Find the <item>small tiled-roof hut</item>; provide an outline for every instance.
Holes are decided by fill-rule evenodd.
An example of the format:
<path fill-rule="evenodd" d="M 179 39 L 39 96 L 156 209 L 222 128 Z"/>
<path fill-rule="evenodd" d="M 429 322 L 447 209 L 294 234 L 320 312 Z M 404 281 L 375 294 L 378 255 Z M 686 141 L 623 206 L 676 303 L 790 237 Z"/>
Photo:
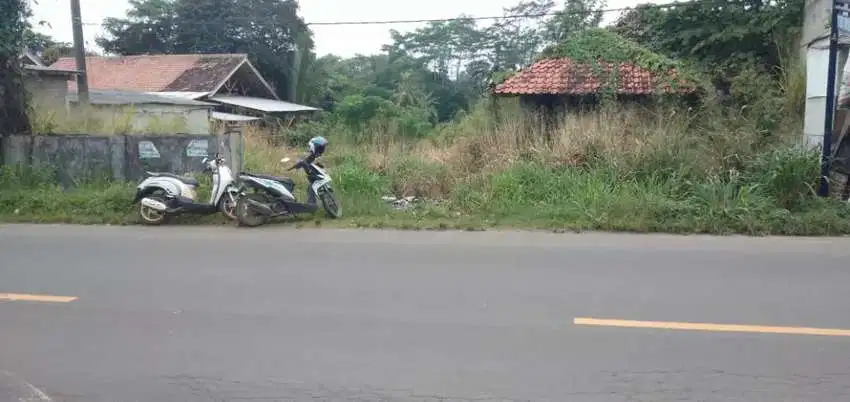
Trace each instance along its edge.
<path fill-rule="evenodd" d="M 656 53 L 603 28 L 598 28 L 577 33 L 565 41 L 545 50 L 540 60 L 515 74 L 493 88 L 493 95 L 502 97 L 509 96 L 519 97 L 523 104 L 552 110 L 562 108 L 570 109 L 596 105 L 603 95 L 622 101 L 644 101 L 663 95 L 691 95 L 696 93 L 699 87 L 693 79 L 685 79 L 695 76 L 679 69 L 679 63 Z"/>
<path fill-rule="evenodd" d="M 592 64 L 577 62 L 567 57 L 542 59 L 505 80 L 494 88 L 493 93 L 497 96 L 519 96 L 523 103 L 550 108 L 561 107 L 577 107 L 581 105 L 595 104 L 599 95 L 608 92 L 620 100 L 640 101 L 656 95 L 668 94 L 689 94 L 695 92 L 696 87 L 683 79 L 677 79 L 677 69 L 671 69 L 663 73 L 656 73 L 631 63 L 612 63 L 601 61 Z"/>

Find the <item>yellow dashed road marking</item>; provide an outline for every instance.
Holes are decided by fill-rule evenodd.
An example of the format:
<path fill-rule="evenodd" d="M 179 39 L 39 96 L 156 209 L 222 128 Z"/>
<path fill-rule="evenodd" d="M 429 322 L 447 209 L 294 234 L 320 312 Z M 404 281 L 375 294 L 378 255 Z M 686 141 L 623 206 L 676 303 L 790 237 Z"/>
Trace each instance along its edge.
<path fill-rule="evenodd" d="M 835 329 L 800 327 L 789 327 L 746 325 L 700 323 L 643 321 L 612 319 L 580 318 L 574 318 L 573 324 L 578 325 L 617 327 L 640 328 L 646 328 L 676 330 L 707 331 L 720 332 L 737 332 L 779 334 L 808 335 L 831 336 L 850 336 L 850 330 L 846 329 Z"/>
<path fill-rule="evenodd" d="M 42 302 L 63 303 L 67 303 L 75 300 L 78 298 L 76 297 L 56 296 L 50 295 L 22 294 L 8 293 L 0 293 L 0 301 L 23 301 Z"/>

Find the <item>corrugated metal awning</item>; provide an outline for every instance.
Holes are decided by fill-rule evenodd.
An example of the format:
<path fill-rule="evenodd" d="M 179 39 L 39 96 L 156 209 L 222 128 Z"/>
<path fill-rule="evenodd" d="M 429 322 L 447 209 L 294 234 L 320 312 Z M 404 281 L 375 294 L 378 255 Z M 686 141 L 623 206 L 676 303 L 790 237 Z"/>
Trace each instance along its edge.
<path fill-rule="evenodd" d="M 321 109 L 278 100 L 252 97 L 236 96 L 212 96 L 209 100 L 226 104 L 264 112 L 293 112 L 316 111 Z"/>
<path fill-rule="evenodd" d="M 211 118 L 213 119 L 225 121 L 239 122 L 252 121 L 260 120 L 261 119 L 256 117 L 250 116 L 242 115 L 220 112 L 212 111 Z"/>
<path fill-rule="evenodd" d="M 167 91 L 161 92 L 146 92 L 150 94 L 182 98 L 193 100 L 197 100 L 209 94 L 208 92 L 198 92 L 176 91 L 171 92 Z"/>
<path fill-rule="evenodd" d="M 211 108 L 217 105 L 213 103 L 197 101 L 185 98 L 166 96 L 156 93 L 149 93 L 128 91 L 106 90 L 95 90 L 89 90 L 90 103 L 94 104 L 109 105 L 159 104 L 189 106 L 197 106 L 207 108 Z M 76 91 L 72 91 L 67 93 L 67 101 L 74 103 L 78 102 L 78 95 Z"/>

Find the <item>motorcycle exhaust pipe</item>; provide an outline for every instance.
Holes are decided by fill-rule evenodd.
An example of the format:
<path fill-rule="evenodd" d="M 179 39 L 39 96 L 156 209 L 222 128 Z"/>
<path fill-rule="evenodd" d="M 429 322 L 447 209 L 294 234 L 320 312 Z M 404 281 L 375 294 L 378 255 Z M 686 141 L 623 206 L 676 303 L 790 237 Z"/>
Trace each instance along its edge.
<path fill-rule="evenodd" d="M 262 214 L 267 215 L 273 215 L 274 211 L 269 207 L 263 203 L 257 201 L 249 198 L 246 200 L 249 207 Z"/>
<path fill-rule="evenodd" d="M 143 206 L 162 212 L 166 211 L 169 208 L 165 204 L 157 200 L 145 197 L 140 202 Z"/>

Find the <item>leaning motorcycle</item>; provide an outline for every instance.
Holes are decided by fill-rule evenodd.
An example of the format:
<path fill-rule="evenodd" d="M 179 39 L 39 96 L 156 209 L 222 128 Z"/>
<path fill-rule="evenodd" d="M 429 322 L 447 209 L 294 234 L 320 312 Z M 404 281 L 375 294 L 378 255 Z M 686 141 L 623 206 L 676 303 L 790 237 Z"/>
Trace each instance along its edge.
<path fill-rule="evenodd" d="M 184 213 L 203 214 L 211 214 L 220 211 L 231 220 L 236 218 L 235 212 L 238 195 L 238 187 L 231 169 L 224 163 L 224 159 L 217 154 L 212 159 L 204 158 L 202 162 L 204 166 L 204 173 L 212 173 L 212 187 L 210 197 L 207 202 L 200 202 L 196 201 L 199 183 L 196 179 L 170 173 L 156 172 L 146 172 L 148 176 L 137 187 L 136 195 L 133 203 L 139 202 L 139 214 L 144 224 L 155 225 L 163 223 L 168 217 Z"/>
<path fill-rule="evenodd" d="M 304 159 L 300 160 L 286 171 L 298 169 L 305 171 L 309 185 L 307 190 L 308 198 L 306 203 L 299 202 L 293 194 L 295 187 L 295 183 L 291 178 L 249 173 L 245 172 L 239 174 L 240 192 L 236 206 L 236 219 L 240 225 L 251 227 L 258 226 L 266 223 L 270 218 L 300 213 L 314 213 L 319 209 L 318 200 L 328 216 L 332 218 L 339 218 L 342 214 L 341 208 L 335 196 L 331 183 L 332 179 L 321 163 L 315 160 L 324 153 L 327 142 L 323 137 L 313 137 L 309 143 L 310 154 Z M 287 163 L 290 158 L 283 158 L 280 162 Z"/>

